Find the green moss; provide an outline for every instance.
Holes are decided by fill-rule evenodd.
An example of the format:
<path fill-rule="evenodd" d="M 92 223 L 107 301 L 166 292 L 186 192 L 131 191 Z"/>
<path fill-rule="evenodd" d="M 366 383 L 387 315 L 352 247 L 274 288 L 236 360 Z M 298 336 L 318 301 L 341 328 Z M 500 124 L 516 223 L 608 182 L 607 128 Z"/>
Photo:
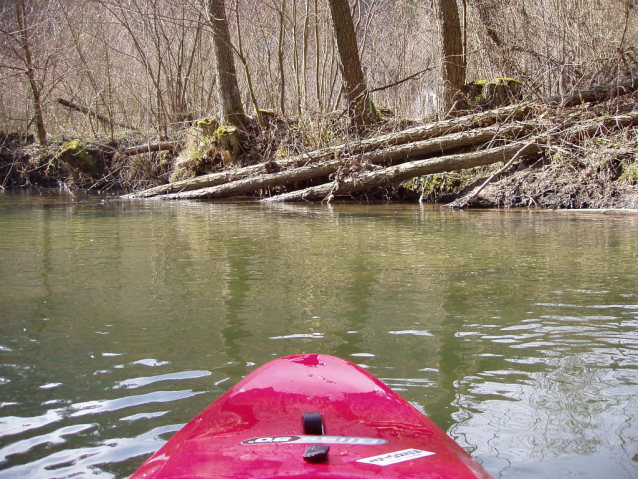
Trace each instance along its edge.
<path fill-rule="evenodd" d="M 235 160 L 242 150 L 241 143 L 242 137 L 241 132 L 237 127 L 224 125 L 226 126 L 220 126 L 214 133 L 213 137 L 219 147 L 222 151 L 222 155 L 224 158 L 225 163 L 231 162 Z"/>
<path fill-rule="evenodd" d="M 218 120 L 209 118 L 205 118 L 197 121 L 197 126 L 201 131 L 203 136 L 212 136 L 219 125 Z"/>
<path fill-rule="evenodd" d="M 374 118 L 375 118 L 377 122 L 378 122 L 382 121 L 384 116 L 383 112 L 385 111 L 391 113 L 387 116 L 392 116 L 392 112 L 390 110 L 386 109 L 381 109 L 377 108 L 376 104 L 371 100 L 370 102 L 372 106 Z"/>
<path fill-rule="evenodd" d="M 480 105 L 493 107 L 510 103 L 512 99 L 519 98 L 521 87 L 521 82 L 513 78 L 504 77 L 501 77 L 490 80 L 480 79 L 470 83 L 465 87 L 464 92 L 472 98 L 474 102 Z"/>
<path fill-rule="evenodd" d="M 100 172 L 95 158 L 87 150 L 85 145 L 79 140 L 72 140 L 62 146 L 56 157 L 71 168 L 72 173 L 82 173 L 92 177 L 99 175 Z"/>
<path fill-rule="evenodd" d="M 638 184 L 638 163 L 634 162 L 627 164 L 623 165 L 622 172 L 620 176 L 621 180 L 630 184 Z"/>
<path fill-rule="evenodd" d="M 498 82 L 510 84 L 513 83 L 518 84 L 522 84 L 521 81 L 517 80 L 513 78 L 504 77 L 502 78 L 497 78 L 493 81 Z"/>

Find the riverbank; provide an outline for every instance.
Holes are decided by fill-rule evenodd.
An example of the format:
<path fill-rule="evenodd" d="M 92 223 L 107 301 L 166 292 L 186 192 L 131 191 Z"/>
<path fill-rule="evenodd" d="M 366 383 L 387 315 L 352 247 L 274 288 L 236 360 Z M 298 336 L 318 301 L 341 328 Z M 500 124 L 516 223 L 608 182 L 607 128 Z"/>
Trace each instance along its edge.
<path fill-rule="evenodd" d="M 635 127 L 618 132 L 612 132 L 587 140 L 581 145 L 565 145 L 535 161 L 524 160 L 516 164 L 492 180 L 465 206 L 489 208 L 496 207 L 529 207 L 549 209 L 638 209 L 638 135 Z M 491 174 L 487 171 L 472 179 L 471 184 L 434 193 L 436 202 L 453 206 L 476 191 Z"/>
<path fill-rule="evenodd" d="M 296 194 L 300 200 L 329 201 L 395 201 L 435 203 L 459 208 L 526 207 L 561 209 L 638 208 L 638 137 L 635 105 L 626 99 L 621 105 L 579 105 L 568 110 L 526 105 L 508 107 L 499 112 L 485 112 L 439 122 L 417 122 L 389 118 L 365 139 L 355 138 L 345 125 L 336 121 L 311 124 L 271 117 L 268 131 L 254 126 L 242 132 L 231 131 L 236 144 L 220 137 L 222 128 L 209 128 L 210 120 L 199 121 L 175 131 L 171 138 L 153 139 L 129 132 L 116 139 L 92 139 L 54 142 L 42 148 L 31 139 L 14 135 L 0 135 L 0 184 L 2 188 L 57 188 L 109 192 L 112 196 L 126 194 L 132 197 L 203 198 L 247 196 L 256 200 L 271 200 Z M 358 187 L 341 188 L 350 182 Z M 314 197 L 303 196 L 315 189 Z M 367 181 L 370 186 L 359 187 Z"/>

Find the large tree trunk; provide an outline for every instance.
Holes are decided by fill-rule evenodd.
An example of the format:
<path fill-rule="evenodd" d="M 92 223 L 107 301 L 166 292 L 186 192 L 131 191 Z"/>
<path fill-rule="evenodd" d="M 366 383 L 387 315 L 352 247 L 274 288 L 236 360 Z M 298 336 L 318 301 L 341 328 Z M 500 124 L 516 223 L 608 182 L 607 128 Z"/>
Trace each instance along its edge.
<path fill-rule="evenodd" d="M 280 172 L 239 179 L 229 183 L 191 191 L 186 191 L 163 196 L 168 199 L 200 199 L 229 197 L 291 184 L 316 178 L 326 177 L 342 168 L 355 167 L 365 168 L 364 164 L 390 164 L 396 161 L 404 161 L 414 158 L 440 153 L 444 151 L 485 142 L 494 139 L 497 135 L 501 138 L 516 136 L 532 129 L 534 124 L 514 124 L 504 128 L 496 126 L 448 135 L 439 139 L 430 139 L 403 145 L 395 146 L 358 155 L 354 157 L 334 159 L 307 165 Z"/>
<path fill-rule="evenodd" d="M 509 160 L 523 148 L 522 154 L 538 153 L 542 148 L 536 144 L 529 144 L 523 147 L 519 142 L 501 147 L 477 152 L 445 156 L 410 162 L 354 176 L 313 187 L 264 199 L 261 202 L 330 201 L 331 197 L 363 191 L 419 176 L 482 166 Z"/>
<path fill-rule="evenodd" d="M 454 107 L 454 103 L 458 99 L 458 95 L 465 83 L 465 73 L 466 69 L 459 15 L 456 0 L 437 0 L 437 10 L 441 31 L 441 39 L 442 59 L 441 72 L 443 87 L 442 114 L 448 114 Z"/>
<path fill-rule="evenodd" d="M 247 119 L 242 104 L 237 78 L 226 13 L 224 0 L 208 0 L 208 11 L 213 30 L 217 75 L 217 81 L 219 96 L 221 122 L 239 127 L 243 127 L 246 123 Z"/>
<path fill-rule="evenodd" d="M 638 111 L 633 111 L 628 113 L 611 117 L 596 118 L 587 120 L 555 133 L 553 135 L 539 134 L 526 143 L 520 141 L 500 147 L 475 152 L 444 156 L 405 163 L 371 172 L 353 176 L 321 185 L 264 199 L 263 202 L 291 202 L 329 200 L 336 195 L 344 195 L 386 185 L 415 177 L 482 166 L 509 160 L 516 156 L 522 156 L 540 153 L 547 147 L 543 144 L 552 137 L 569 142 L 593 135 L 602 128 L 615 129 L 631 126 L 638 124 Z"/>
<path fill-rule="evenodd" d="M 361 129 L 378 121 L 377 115 L 364 79 L 358 49 L 356 35 L 348 0 L 330 0 L 330 7 L 341 64 L 344 88 L 346 95 L 350 117 L 356 126 Z"/>
<path fill-rule="evenodd" d="M 518 105 L 495 110 L 414 127 L 399 132 L 387 134 L 353 143 L 339 145 L 299 155 L 288 157 L 278 161 L 277 165 L 282 168 L 318 162 L 340 155 L 353 155 L 370 151 L 376 151 L 372 155 L 382 155 L 387 154 L 386 148 L 429 139 L 482 127 L 490 126 L 498 122 L 507 120 L 511 121 L 528 116 L 535 108 L 531 105 Z M 212 187 L 252 176 L 266 171 L 267 167 L 263 163 L 233 170 L 205 175 L 194 178 L 159 186 L 125 196 L 129 198 L 145 198 Z M 462 146 L 454 141 L 447 143 L 449 138 L 440 142 L 433 143 L 435 150 L 442 150 Z"/>
<path fill-rule="evenodd" d="M 34 109 L 34 119 L 36 126 L 39 143 L 44 146 L 47 142 L 47 133 L 45 128 L 41 103 L 41 89 L 36 78 L 35 69 L 31 49 L 31 44 L 26 20 L 24 0 L 14 0 L 14 9 L 19 32 L 20 45 L 24 53 L 24 61 L 26 68 L 26 73 L 29 83 L 33 101 Z"/>

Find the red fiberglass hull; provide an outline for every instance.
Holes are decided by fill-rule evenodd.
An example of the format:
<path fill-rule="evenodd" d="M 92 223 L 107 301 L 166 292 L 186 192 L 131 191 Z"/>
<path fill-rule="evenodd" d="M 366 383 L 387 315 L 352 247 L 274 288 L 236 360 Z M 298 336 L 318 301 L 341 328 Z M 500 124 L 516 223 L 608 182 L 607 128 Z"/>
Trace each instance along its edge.
<path fill-rule="evenodd" d="M 390 478 L 487 479 L 492 477 L 459 446 L 432 422 L 376 378 L 352 363 L 332 356 L 309 354 L 277 359 L 257 369 L 198 415 L 172 438 L 133 475 L 131 479 L 276 478 L 324 478 L 345 479 L 379 477 Z M 324 430 L 321 436 L 321 418 Z"/>

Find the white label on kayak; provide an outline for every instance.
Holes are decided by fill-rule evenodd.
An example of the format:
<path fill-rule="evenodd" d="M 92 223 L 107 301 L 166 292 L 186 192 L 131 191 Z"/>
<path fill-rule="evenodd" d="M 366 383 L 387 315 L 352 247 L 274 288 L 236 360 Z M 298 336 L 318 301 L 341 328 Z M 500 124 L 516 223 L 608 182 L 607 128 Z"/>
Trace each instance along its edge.
<path fill-rule="evenodd" d="M 400 451 L 362 459 L 356 461 L 359 462 L 384 466 L 390 465 L 402 462 L 433 455 L 436 453 L 415 449 L 406 449 Z"/>
<path fill-rule="evenodd" d="M 297 436 L 280 436 L 262 437 L 254 438 L 242 441 L 242 444 L 248 445 L 271 444 L 285 444 L 289 443 L 312 444 L 338 444 L 361 445 L 377 445 L 386 444 L 388 440 L 377 438 L 358 437 L 336 436 L 314 435 L 301 435 Z"/>

